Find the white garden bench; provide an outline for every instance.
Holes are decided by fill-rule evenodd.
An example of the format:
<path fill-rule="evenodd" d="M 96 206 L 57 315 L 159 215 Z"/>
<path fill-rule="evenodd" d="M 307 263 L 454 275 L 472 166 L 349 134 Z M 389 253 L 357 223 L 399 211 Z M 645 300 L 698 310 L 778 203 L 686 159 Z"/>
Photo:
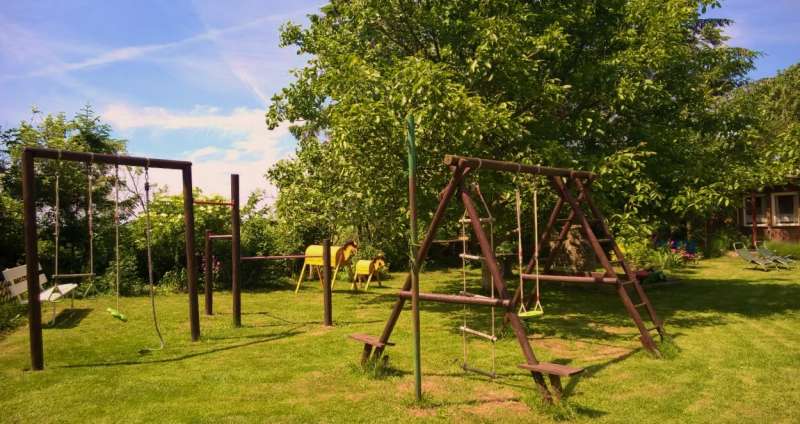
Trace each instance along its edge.
<path fill-rule="evenodd" d="M 20 304 L 28 304 L 27 293 L 28 289 L 27 284 L 27 272 L 26 265 L 22 265 L 17 267 L 5 269 L 2 273 L 8 287 L 7 289 L 10 295 L 16 297 Z M 53 305 L 53 317 L 51 322 L 55 323 L 56 311 L 56 303 L 61 302 L 65 296 L 75 290 L 79 285 L 74 283 L 62 284 L 55 284 L 45 290 L 44 286 L 47 282 L 47 278 L 41 271 L 41 265 L 39 265 L 39 278 L 40 292 L 39 299 L 41 303 L 48 302 Z M 72 293 L 70 309 L 74 307 L 74 293 Z"/>

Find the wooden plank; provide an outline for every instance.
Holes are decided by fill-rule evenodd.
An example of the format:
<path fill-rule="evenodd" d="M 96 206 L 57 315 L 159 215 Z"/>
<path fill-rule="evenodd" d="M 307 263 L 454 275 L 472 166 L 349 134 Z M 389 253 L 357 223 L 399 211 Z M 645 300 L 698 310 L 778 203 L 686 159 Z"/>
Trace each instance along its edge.
<path fill-rule="evenodd" d="M 510 301 L 505 299 L 495 298 L 496 299 L 470 296 L 451 295 L 430 293 L 420 293 L 419 298 L 420 300 L 444 303 L 465 304 L 500 307 L 509 307 Z M 404 299 L 408 299 L 411 298 L 411 291 L 399 291 L 398 296 Z"/>
<path fill-rule="evenodd" d="M 485 169 L 517 173 L 526 173 L 538 175 L 586 178 L 595 178 L 595 174 L 587 171 L 578 171 L 570 169 L 548 167 L 536 165 L 527 165 L 519 163 L 461 156 L 455 155 L 446 155 L 444 161 L 448 166 L 467 167 L 473 169 Z"/>
<path fill-rule="evenodd" d="M 487 339 L 493 342 L 497 342 L 497 337 L 490 334 L 489 334 L 476 330 L 470 328 L 462 325 L 459 328 L 460 331 L 473 335 Z"/>
<path fill-rule="evenodd" d="M 554 282 L 579 283 L 615 284 L 618 282 L 618 278 L 614 277 L 592 276 L 579 276 L 561 275 L 539 274 L 538 279 L 539 281 Z M 526 280 L 531 280 L 535 281 L 537 279 L 536 274 L 527 274 L 523 273 L 521 277 Z"/>
<path fill-rule="evenodd" d="M 362 333 L 355 333 L 348 336 L 350 338 L 357 341 L 362 342 L 371 346 L 378 347 L 382 348 L 382 347 L 394 345 L 394 343 L 390 342 L 381 342 L 377 337 L 369 335 Z"/>

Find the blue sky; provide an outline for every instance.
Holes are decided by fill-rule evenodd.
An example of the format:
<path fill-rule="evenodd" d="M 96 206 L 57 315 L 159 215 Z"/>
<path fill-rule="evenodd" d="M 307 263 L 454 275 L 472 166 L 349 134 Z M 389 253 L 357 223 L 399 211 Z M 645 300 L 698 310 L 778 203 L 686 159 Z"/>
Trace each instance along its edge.
<path fill-rule="evenodd" d="M 245 193 L 260 187 L 272 192 L 262 177 L 265 169 L 277 160 L 292 154 L 295 143 L 284 127 L 269 132 L 264 125 L 264 112 L 272 94 L 291 81 L 290 69 L 302 66 L 305 60 L 290 49 L 278 48 L 278 28 L 284 21 L 307 23 L 306 15 L 317 10 L 323 1 L 118 1 L 81 0 L 63 1 L 5 1 L 0 6 L 0 127 L 16 126 L 20 120 L 30 119 L 33 104 L 46 113 L 63 111 L 71 114 L 89 102 L 115 130 L 117 136 L 128 139 L 131 154 L 193 160 L 195 183 L 206 192 L 227 193 L 229 172 L 240 172 Z M 724 0 L 722 9 L 709 11 L 709 16 L 732 18 L 736 23 L 728 30 L 731 44 L 763 52 L 751 77 L 768 77 L 800 60 L 800 0 L 746 1 Z M 154 177 L 173 188 L 180 187 L 176 174 L 158 173 Z"/>

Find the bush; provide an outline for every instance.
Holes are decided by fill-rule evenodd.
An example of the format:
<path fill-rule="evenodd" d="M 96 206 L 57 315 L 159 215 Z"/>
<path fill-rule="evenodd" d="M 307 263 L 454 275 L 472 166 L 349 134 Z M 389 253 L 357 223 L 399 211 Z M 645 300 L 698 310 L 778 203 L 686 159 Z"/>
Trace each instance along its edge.
<path fill-rule="evenodd" d="M 25 322 L 25 317 L 26 307 L 17 303 L 16 301 L 5 302 L 0 303 L 0 333 L 12 330 Z"/>
<path fill-rule="evenodd" d="M 626 259 L 636 269 L 661 270 L 672 270 L 684 267 L 686 262 L 682 251 L 672 249 L 668 246 L 658 247 L 653 246 L 652 242 L 639 240 L 630 241 L 626 240 L 624 244 L 620 242 L 620 246 L 624 252 Z"/>
<path fill-rule="evenodd" d="M 722 256 L 732 249 L 732 244 L 735 242 L 744 242 L 746 245 L 749 244 L 748 237 L 736 228 L 731 226 L 727 226 L 719 229 L 711 236 L 704 252 L 704 257 L 717 257 Z"/>
<path fill-rule="evenodd" d="M 158 289 L 164 291 L 169 291 L 176 292 L 183 291 L 186 287 L 187 277 L 185 268 L 181 268 L 177 270 L 170 270 L 165 273 L 158 282 Z"/>
<path fill-rule="evenodd" d="M 800 243 L 793 242 L 775 241 L 768 241 L 766 244 L 768 248 L 777 254 L 783 256 L 790 256 L 794 258 L 800 258 Z"/>
<path fill-rule="evenodd" d="M 146 283 L 139 275 L 137 261 L 134 256 L 125 255 L 121 255 L 120 268 L 120 295 L 138 295 L 146 292 Z M 105 272 L 96 282 L 99 291 L 105 291 L 111 293 L 115 291 L 116 279 L 115 272 L 116 262 L 112 260 Z"/>

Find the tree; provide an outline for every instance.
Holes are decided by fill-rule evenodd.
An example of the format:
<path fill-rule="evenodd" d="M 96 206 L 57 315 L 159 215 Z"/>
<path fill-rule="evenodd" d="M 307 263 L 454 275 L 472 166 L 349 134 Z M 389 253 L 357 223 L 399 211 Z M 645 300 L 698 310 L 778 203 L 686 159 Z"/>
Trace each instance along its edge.
<path fill-rule="evenodd" d="M 267 175 L 281 191 L 276 208 L 279 219 L 290 224 L 295 234 L 327 232 L 350 234 L 394 252 L 401 252 L 405 214 L 403 119 L 410 112 L 418 121 L 420 210 L 431 212 L 448 174 L 440 159 L 448 153 L 595 170 L 607 177 L 599 186 L 599 200 L 610 213 L 615 228 L 648 237 L 647 230 L 661 222 L 676 222 L 670 200 L 705 174 L 708 165 L 699 161 L 719 153 L 720 145 L 707 145 L 706 134 L 719 135 L 717 103 L 744 82 L 756 53 L 725 45 L 721 29 L 730 21 L 702 18 L 704 9 L 720 5 L 713 0 L 517 1 L 414 1 L 336 0 L 323 7 L 306 28 L 289 23 L 282 27 L 282 44 L 310 57 L 306 66 L 294 72 L 297 80 L 275 95 L 266 115 L 270 129 L 288 120 L 299 145 L 296 158 L 279 162 Z M 511 206 L 514 182 L 505 177 L 482 175 L 479 181 L 494 210 Z M 500 232 L 507 234 L 512 222 L 500 222 Z M 522 188 L 530 191 L 530 180 Z"/>
<path fill-rule="evenodd" d="M 89 167 L 78 163 L 49 160 L 36 162 L 37 183 L 35 203 L 39 213 L 37 219 L 42 266 L 52 270 L 55 212 L 55 178 L 59 174 L 59 184 L 61 237 L 59 249 L 59 261 L 62 272 L 85 272 L 88 268 L 88 222 L 86 218 L 88 186 L 88 174 L 93 177 L 92 194 L 94 206 L 95 259 L 99 272 L 103 269 L 113 251 L 108 248 L 112 239 L 113 209 L 109 195 L 113 176 L 112 167 L 96 165 Z M 34 108 L 30 121 L 24 121 L 16 128 L 6 130 L 0 140 L 0 197 L 4 214 L 0 231 L 12 244 L 2 251 L 2 261 L 9 265 L 18 263 L 23 260 L 22 229 L 22 215 L 19 201 L 22 197 L 20 160 L 22 148 L 32 146 L 68 150 L 107 153 L 124 152 L 126 141 L 111 137 L 111 128 L 100 120 L 88 104 L 71 119 L 67 119 L 64 113 L 44 116 Z"/>

